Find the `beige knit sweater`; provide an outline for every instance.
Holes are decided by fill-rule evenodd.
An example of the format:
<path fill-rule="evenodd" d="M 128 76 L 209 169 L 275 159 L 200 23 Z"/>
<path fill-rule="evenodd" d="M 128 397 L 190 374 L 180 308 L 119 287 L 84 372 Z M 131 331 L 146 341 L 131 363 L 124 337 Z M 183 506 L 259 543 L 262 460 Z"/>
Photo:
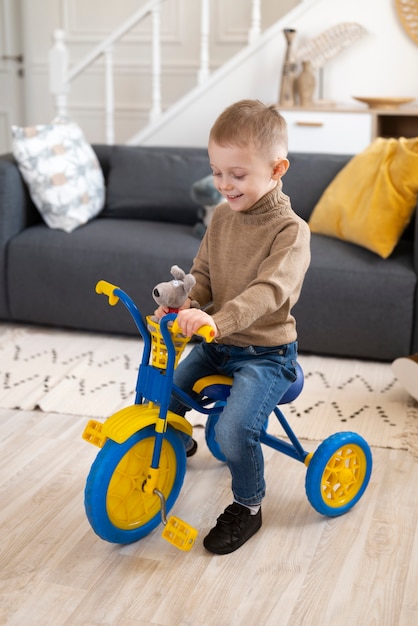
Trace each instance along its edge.
<path fill-rule="evenodd" d="M 291 311 L 300 294 L 304 277 L 310 261 L 310 232 L 307 223 L 295 214 L 286 195 L 282 193 L 282 185 L 280 180 L 277 187 L 259 200 L 250 210 L 243 212 L 233 212 L 225 202 L 216 208 L 191 270 L 197 281 L 189 297 L 195 300 L 212 315 L 219 331 L 218 342 L 230 345 L 243 346 L 253 345 L 272 346 L 288 343 L 297 340 L 296 323 Z"/>

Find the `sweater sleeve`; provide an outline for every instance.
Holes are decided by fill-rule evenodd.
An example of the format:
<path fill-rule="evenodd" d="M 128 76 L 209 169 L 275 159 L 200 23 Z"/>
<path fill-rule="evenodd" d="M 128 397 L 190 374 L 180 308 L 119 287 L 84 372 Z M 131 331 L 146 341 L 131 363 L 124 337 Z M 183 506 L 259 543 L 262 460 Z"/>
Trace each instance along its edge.
<path fill-rule="evenodd" d="M 191 272 L 196 279 L 196 283 L 189 294 L 190 299 L 197 301 L 202 309 L 212 302 L 212 293 L 211 288 L 208 255 L 208 234 L 206 232 L 203 238 L 196 257 L 195 258 L 192 265 Z"/>

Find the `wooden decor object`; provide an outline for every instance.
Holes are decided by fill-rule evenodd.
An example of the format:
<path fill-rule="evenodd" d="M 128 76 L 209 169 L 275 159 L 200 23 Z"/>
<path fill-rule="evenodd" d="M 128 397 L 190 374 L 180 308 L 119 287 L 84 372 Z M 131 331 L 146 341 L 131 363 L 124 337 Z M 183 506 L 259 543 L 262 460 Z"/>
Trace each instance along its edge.
<path fill-rule="evenodd" d="M 398 109 L 402 105 L 407 104 L 412 102 L 416 99 L 413 97 L 367 97 L 353 96 L 354 99 L 366 104 L 367 104 L 370 109 L 374 109 L 387 110 Z"/>
<path fill-rule="evenodd" d="M 308 106 L 312 104 L 313 98 L 313 94 L 315 89 L 316 83 L 316 79 L 313 73 L 312 68 L 310 61 L 305 61 L 305 59 L 302 63 L 302 70 L 296 80 L 296 85 L 301 107 L 302 106 Z"/>
<path fill-rule="evenodd" d="M 405 31 L 415 43 L 418 43 L 418 0 L 396 0 L 396 9 L 401 23 Z"/>
<path fill-rule="evenodd" d="M 293 86 L 297 66 L 293 59 L 292 44 L 296 33 L 295 29 L 286 28 L 283 31 L 286 41 L 286 49 L 285 60 L 283 65 L 279 99 L 280 105 L 293 106 L 294 102 Z"/>

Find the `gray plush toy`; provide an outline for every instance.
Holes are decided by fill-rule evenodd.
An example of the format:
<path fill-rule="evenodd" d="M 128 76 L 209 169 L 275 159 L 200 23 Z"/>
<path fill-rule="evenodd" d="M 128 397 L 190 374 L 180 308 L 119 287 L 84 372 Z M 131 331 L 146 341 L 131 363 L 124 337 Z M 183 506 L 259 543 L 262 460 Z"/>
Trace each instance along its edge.
<path fill-rule="evenodd" d="M 179 308 L 183 305 L 196 281 L 192 274 L 186 274 L 178 265 L 172 266 L 170 271 L 174 279 L 170 281 L 157 284 L 152 291 L 152 295 L 156 303 L 160 306 L 164 306 L 169 308 L 169 312 L 178 312 Z M 193 300 L 191 306 L 197 306 L 196 302 Z"/>

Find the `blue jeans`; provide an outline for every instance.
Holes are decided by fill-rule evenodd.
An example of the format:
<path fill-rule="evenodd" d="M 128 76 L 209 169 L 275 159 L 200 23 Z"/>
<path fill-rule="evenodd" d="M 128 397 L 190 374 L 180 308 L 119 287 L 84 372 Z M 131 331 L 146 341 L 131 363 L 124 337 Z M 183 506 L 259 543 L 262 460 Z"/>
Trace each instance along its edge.
<path fill-rule="evenodd" d="M 273 347 L 248 346 L 244 348 L 213 343 L 208 344 L 204 342 L 195 346 L 185 359 L 180 362 L 174 374 L 174 382 L 181 389 L 193 397 L 197 395 L 191 390 L 196 379 L 213 374 L 221 374 L 233 377 L 234 381 L 230 394 L 215 429 L 216 439 L 223 453 L 232 476 L 232 489 L 235 500 L 245 505 L 258 505 L 265 495 L 264 461 L 260 441 L 261 429 L 274 408 L 296 378 L 297 342 Z M 185 405 L 173 397 L 170 404 L 170 410 L 184 416 L 186 411 Z"/>

